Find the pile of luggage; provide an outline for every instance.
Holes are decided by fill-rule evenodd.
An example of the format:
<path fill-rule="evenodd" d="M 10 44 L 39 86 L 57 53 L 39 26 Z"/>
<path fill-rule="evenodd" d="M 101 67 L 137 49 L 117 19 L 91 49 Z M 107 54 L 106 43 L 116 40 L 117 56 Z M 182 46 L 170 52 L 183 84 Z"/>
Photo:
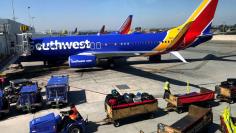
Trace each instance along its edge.
<path fill-rule="evenodd" d="M 232 78 L 228 78 L 227 81 L 225 81 L 221 82 L 221 86 L 232 87 L 236 86 L 236 79 Z"/>
<path fill-rule="evenodd" d="M 111 94 L 108 94 L 105 99 L 105 103 L 106 103 L 111 106 L 114 106 L 123 104 L 127 104 L 139 102 L 142 102 L 146 100 L 154 100 L 155 98 L 151 95 L 147 93 L 142 93 L 138 92 L 136 95 L 132 93 L 125 93 L 122 95 L 115 89 L 111 91 Z"/>
<path fill-rule="evenodd" d="M 220 85 L 216 85 L 215 88 L 216 98 L 223 101 L 227 101 L 228 103 L 233 104 L 236 100 L 236 79 L 230 78 L 229 78 L 225 81 L 221 82 L 221 84 Z"/>

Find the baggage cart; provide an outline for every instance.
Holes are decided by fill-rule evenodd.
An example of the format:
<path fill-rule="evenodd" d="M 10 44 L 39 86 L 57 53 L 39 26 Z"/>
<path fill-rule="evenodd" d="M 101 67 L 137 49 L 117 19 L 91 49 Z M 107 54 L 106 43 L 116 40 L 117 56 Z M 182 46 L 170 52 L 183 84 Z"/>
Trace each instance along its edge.
<path fill-rule="evenodd" d="M 164 97 L 167 102 L 168 102 L 167 107 L 168 110 L 173 109 L 179 113 L 183 113 L 183 112 L 186 107 L 187 109 L 189 105 L 204 102 L 213 101 L 214 99 L 214 91 L 204 88 L 200 88 L 200 92 L 192 92 L 188 94 L 186 94 L 174 95 L 168 92 L 165 92 Z"/>
<path fill-rule="evenodd" d="M 68 104 L 68 92 L 70 88 L 69 85 L 69 76 L 67 75 L 53 75 L 49 80 L 46 87 L 46 101 L 47 105 L 54 106 L 52 107 L 57 107 Z"/>
<path fill-rule="evenodd" d="M 144 114 L 150 114 L 151 118 L 155 117 L 154 116 L 154 114 L 158 109 L 158 101 L 155 99 L 151 100 L 146 100 L 144 101 L 131 103 L 118 105 L 114 106 L 111 106 L 106 103 L 105 104 L 105 110 L 107 114 L 107 119 L 108 121 L 113 123 L 115 127 L 121 126 L 120 125 L 120 120 L 134 116 Z"/>
<path fill-rule="evenodd" d="M 20 91 L 19 97 L 16 104 L 17 110 L 25 112 L 31 112 L 36 110 L 37 109 L 41 108 L 43 104 L 43 100 L 40 90 L 38 89 L 38 85 L 36 84 L 31 85 L 23 86 Z"/>
<path fill-rule="evenodd" d="M 207 132 L 207 128 L 212 124 L 213 118 L 213 114 L 211 109 L 209 108 L 204 108 L 193 105 L 190 105 L 188 115 L 187 115 L 181 119 L 174 123 L 170 126 L 160 123 L 157 126 L 157 133 L 197 133 L 204 132 L 205 129 Z"/>

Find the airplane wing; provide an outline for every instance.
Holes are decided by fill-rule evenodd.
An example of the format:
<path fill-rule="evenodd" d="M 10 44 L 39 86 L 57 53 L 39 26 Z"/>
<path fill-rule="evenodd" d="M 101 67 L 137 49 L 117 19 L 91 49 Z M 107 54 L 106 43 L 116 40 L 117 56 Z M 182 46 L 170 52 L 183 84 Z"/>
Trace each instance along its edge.
<path fill-rule="evenodd" d="M 92 52 L 81 53 L 77 55 L 93 55 L 97 57 L 98 58 L 104 58 L 119 57 L 127 57 L 140 56 L 144 54 L 158 54 L 158 51 L 117 51 L 101 52 L 94 52 L 90 51 Z"/>

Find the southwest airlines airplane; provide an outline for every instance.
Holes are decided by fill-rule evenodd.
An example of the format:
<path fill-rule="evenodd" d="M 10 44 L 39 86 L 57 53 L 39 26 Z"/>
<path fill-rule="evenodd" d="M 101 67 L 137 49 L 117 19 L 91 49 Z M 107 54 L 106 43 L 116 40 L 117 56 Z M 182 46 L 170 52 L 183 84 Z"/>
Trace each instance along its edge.
<path fill-rule="evenodd" d="M 64 59 L 68 59 L 69 66 L 73 68 L 85 68 L 94 67 L 98 64 L 100 60 L 105 59 L 112 61 L 117 58 L 129 57 L 134 56 L 148 56 L 150 61 L 159 61 L 162 54 L 171 53 L 178 57 L 178 58 L 184 62 L 186 62 L 185 59 L 176 51 L 187 49 L 185 48 L 194 47 L 207 41 L 211 39 L 213 35 L 210 31 L 212 23 L 218 2 L 218 0 L 204 0 L 200 5 L 188 19 L 185 23 L 177 27 L 164 32 L 156 33 L 142 33 L 120 34 L 112 34 L 90 35 L 71 36 L 57 37 L 50 37 L 33 39 L 31 43 L 31 57 L 35 59 L 39 59 L 43 60 L 52 61 L 59 58 Z"/>

